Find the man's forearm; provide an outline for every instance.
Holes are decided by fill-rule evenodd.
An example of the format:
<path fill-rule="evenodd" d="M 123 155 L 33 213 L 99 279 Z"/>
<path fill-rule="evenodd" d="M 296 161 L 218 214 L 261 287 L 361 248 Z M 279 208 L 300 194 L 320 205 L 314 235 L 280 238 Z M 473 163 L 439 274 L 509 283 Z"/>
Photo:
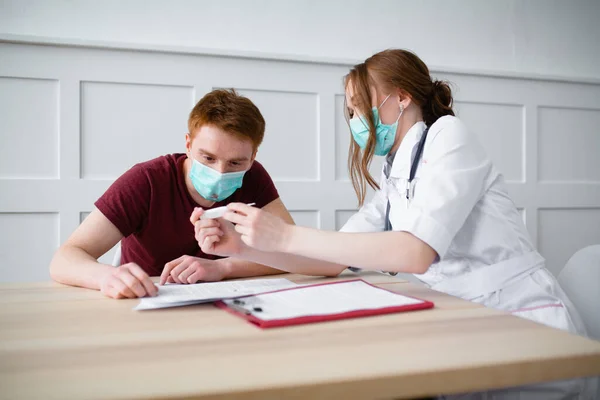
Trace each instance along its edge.
<path fill-rule="evenodd" d="M 91 256 L 81 249 L 73 246 L 63 246 L 57 251 L 52 260 L 50 266 L 50 274 L 53 280 L 65 284 L 99 290 L 103 279 L 111 272 L 113 267 L 99 263 Z"/>

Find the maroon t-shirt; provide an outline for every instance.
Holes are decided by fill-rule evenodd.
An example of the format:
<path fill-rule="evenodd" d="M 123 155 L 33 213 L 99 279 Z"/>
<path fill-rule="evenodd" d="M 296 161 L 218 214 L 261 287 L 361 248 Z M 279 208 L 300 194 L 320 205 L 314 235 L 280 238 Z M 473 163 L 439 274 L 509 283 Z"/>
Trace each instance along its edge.
<path fill-rule="evenodd" d="M 121 242 L 121 264 L 133 262 L 139 265 L 151 276 L 160 275 L 165 264 L 183 255 L 214 259 L 219 257 L 203 254 L 194 237 L 194 229 L 189 219 L 194 208 L 199 206 L 192 198 L 185 183 L 183 165 L 186 158 L 186 154 L 171 154 L 135 165 L 116 180 L 102 196 L 94 204 L 120 231 L 124 237 Z M 270 176 L 261 164 L 256 160 L 244 176 L 242 186 L 228 198 L 215 204 L 211 208 L 223 206 L 232 202 L 256 203 L 256 207 L 261 208 L 279 197 L 278 193 Z"/>

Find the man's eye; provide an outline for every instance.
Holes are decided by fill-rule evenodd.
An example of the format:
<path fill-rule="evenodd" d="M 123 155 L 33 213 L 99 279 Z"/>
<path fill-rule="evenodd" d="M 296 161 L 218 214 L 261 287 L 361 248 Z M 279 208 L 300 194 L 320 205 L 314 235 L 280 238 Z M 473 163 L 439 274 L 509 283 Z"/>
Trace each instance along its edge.
<path fill-rule="evenodd" d="M 212 157 L 208 156 L 204 156 L 204 159 L 207 161 L 214 161 L 214 159 Z"/>
<path fill-rule="evenodd" d="M 238 166 L 241 164 L 238 162 L 231 162 L 230 164 L 233 166 Z"/>

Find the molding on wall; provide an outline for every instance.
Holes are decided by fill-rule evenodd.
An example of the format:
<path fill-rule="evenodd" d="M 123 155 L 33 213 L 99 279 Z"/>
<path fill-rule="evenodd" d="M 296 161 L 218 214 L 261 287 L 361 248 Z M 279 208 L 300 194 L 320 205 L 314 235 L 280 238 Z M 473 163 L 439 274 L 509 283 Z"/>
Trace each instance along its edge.
<path fill-rule="evenodd" d="M 67 47 L 136 51 L 155 53 L 178 54 L 198 55 L 261 60 L 270 60 L 288 62 L 297 62 L 313 64 L 321 64 L 343 66 L 352 66 L 364 60 L 318 57 L 299 54 L 273 53 L 225 49 L 164 45 L 160 45 L 141 43 L 102 41 L 27 35 L 0 34 L 0 43 L 7 43 Z M 576 83 L 595 84 L 600 85 L 600 79 L 591 77 L 564 76 L 524 73 L 513 71 L 502 71 L 455 68 L 436 66 L 429 66 L 432 73 L 445 73 L 491 77 Z"/>

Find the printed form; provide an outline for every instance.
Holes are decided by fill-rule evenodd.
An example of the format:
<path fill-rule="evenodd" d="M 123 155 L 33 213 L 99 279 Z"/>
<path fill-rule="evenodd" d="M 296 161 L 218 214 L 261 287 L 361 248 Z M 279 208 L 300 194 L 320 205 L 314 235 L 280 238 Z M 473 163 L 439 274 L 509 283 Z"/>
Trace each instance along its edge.
<path fill-rule="evenodd" d="M 170 284 L 159 286 L 158 295 L 154 297 L 145 297 L 141 299 L 139 304 L 133 310 L 145 310 L 180 306 L 210 302 L 242 296 L 255 294 L 298 286 L 294 283 L 284 278 L 274 278 L 272 279 L 259 279 L 235 281 L 209 282 L 185 285 L 179 284 Z"/>

